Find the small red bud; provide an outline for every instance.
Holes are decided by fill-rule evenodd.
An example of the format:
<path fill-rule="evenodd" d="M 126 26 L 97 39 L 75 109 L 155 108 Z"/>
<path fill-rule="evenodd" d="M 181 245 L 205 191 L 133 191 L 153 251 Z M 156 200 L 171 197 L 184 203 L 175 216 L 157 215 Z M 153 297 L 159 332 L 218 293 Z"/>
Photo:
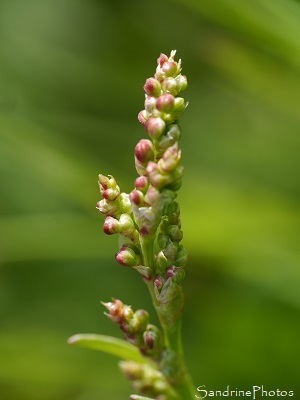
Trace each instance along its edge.
<path fill-rule="evenodd" d="M 147 139 L 141 139 L 137 144 L 135 148 L 135 155 L 136 157 L 141 163 L 146 164 L 146 163 L 154 158 L 154 150 L 153 145 L 151 141 Z"/>
<path fill-rule="evenodd" d="M 107 216 L 104 223 L 103 228 L 104 233 L 111 235 L 119 232 L 120 230 L 119 225 L 119 221 L 114 218 L 110 216 Z"/>
<path fill-rule="evenodd" d="M 172 112 L 172 111 L 174 107 L 174 103 L 175 101 L 174 96 L 170 95 L 172 94 L 165 93 L 161 95 L 157 100 L 156 106 L 158 110 L 163 112 L 168 113 Z"/>
<path fill-rule="evenodd" d="M 164 72 L 166 77 L 169 77 L 175 75 L 177 72 L 177 63 L 170 61 L 166 62 L 165 62 L 161 68 L 163 72 Z"/>
<path fill-rule="evenodd" d="M 142 192 L 138 190 L 132 190 L 129 196 L 130 196 L 130 200 L 135 204 L 139 206 L 142 204 L 143 204 L 144 196 Z"/>
<path fill-rule="evenodd" d="M 151 138 L 156 139 L 158 138 L 164 133 L 166 125 L 162 118 L 149 118 L 146 123 L 145 126 L 147 132 Z"/>
<path fill-rule="evenodd" d="M 145 193 L 147 191 L 149 184 L 148 178 L 144 175 L 137 178 L 136 179 L 134 183 L 135 188 L 143 193 Z"/>
<path fill-rule="evenodd" d="M 159 58 L 157 60 L 158 65 L 162 66 L 164 63 L 168 61 L 168 56 L 162 53 L 161 53 Z"/>
<path fill-rule="evenodd" d="M 144 90 L 147 95 L 150 96 L 158 97 L 161 93 L 161 86 L 159 81 L 154 78 L 148 78 L 144 86 Z"/>

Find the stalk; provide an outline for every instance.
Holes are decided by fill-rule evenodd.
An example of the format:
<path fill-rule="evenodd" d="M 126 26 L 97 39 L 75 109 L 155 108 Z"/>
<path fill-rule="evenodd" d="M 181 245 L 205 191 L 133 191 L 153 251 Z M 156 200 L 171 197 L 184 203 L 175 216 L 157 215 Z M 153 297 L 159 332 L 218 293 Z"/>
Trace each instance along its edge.
<path fill-rule="evenodd" d="M 176 200 L 184 169 L 180 164 L 181 152 L 179 145 L 181 133 L 178 121 L 188 105 L 178 94 L 187 87 L 187 79 L 181 72 L 181 60 L 175 62 L 176 51 L 172 51 L 169 57 L 164 54 L 160 55 L 154 76 L 147 79 L 144 86 L 145 98 L 145 109 L 139 113 L 138 120 L 144 127 L 148 135 L 148 139 L 140 139 L 135 148 L 135 165 L 138 176 L 134 183 L 135 188 L 128 194 L 122 193 L 113 176 L 99 175 L 99 186 L 102 200 L 97 203 L 98 210 L 105 215 L 104 232 L 109 235 L 118 234 L 122 236 L 123 245 L 116 255 L 117 262 L 126 267 L 133 267 L 140 273 L 146 282 L 161 325 L 161 329 L 150 323 L 148 311 L 142 310 L 133 311 L 131 307 L 116 299 L 103 305 L 107 308 L 109 318 L 119 324 L 125 339 L 138 348 L 145 359 L 144 363 L 127 360 L 120 362 L 120 368 L 131 382 L 138 395 L 132 395 L 133 399 L 149 399 L 185 400 L 194 399 L 195 387 L 188 372 L 184 358 L 181 333 L 182 313 L 184 303 L 181 282 L 185 275 L 185 268 L 187 264 L 187 253 L 181 242 L 183 235 L 181 229 L 180 208 Z M 154 248 L 155 239 L 159 248 L 158 253 Z"/>

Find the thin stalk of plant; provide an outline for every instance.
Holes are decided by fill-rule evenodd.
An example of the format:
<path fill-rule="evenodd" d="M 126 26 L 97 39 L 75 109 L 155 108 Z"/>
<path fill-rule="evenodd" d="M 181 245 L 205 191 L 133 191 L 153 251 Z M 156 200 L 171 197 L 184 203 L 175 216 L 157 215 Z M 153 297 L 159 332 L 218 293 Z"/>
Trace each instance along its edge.
<path fill-rule="evenodd" d="M 99 174 L 99 186 L 102 200 L 97 203 L 98 210 L 105 215 L 104 232 L 109 235 L 119 234 L 121 239 L 121 247 L 116 255 L 117 262 L 123 266 L 134 268 L 140 273 L 148 288 L 160 322 L 160 328 L 150 323 L 148 311 L 144 310 L 134 310 L 117 298 L 103 304 L 107 310 L 107 316 L 119 325 L 125 340 L 111 338 L 100 335 L 76 335 L 69 339 L 69 343 L 102 350 L 118 356 L 123 360 L 119 364 L 122 371 L 128 378 L 137 394 L 132 395 L 130 399 L 183 400 L 194 399 L 195 389 L 185 363 L 181 335 L 181 320 L 184 303 L 181 282 L 185 275 L 185 269 L 187 262 L 187 252 L 181 242 L 183 237 L 180 219 L 180 208 L 176 199 L 183 173 L 183 168 L 180 164 L 181 153 L 179 143 L 181 132 L 178 122 L 187 105 L 179 93 L 187 87 L 187 78 L 181 74 L 181 60 L 175 62 L 176 51 L 172 51 L 170 57 L 164 54 L 160 55 L 154 76 L 147 79 L 144 86 L 145 98 L 145 109 L 139 113 L 138 118 L 148 134 L 148 138 L 139 140 L 135 148 L 135 165 L 138 176 L 135 180 L 133 190 L 128 194 L 121 192 L 113 176 Z"/>

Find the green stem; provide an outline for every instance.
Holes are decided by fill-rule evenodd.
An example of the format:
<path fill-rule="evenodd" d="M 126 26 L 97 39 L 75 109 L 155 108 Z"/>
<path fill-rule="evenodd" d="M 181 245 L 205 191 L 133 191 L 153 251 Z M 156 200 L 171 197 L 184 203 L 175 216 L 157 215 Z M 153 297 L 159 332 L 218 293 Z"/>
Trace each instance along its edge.
<path fill-rule="evenodd" d="M 157 312 L 164 335 L 164 342 L 165 348 L 171 350 L 175 357 L 170 360 L 170 364 L 174 363 L 180 367 L 180 374 L 177 373 L 174 377 L 170 376 L 169 379 L 178 396 L 178 398 L 183 400 L 194 399 L 195 387 L 189 374 L 186 365 L 183 352 L 181 332 L 181 317 L 177 318 L 173 324 L 166 324 L 164 321 L 164 317 L 162 314 L 160 304 L 155 295 L 153 282 L 155 278 L 155 269 L 153 245 L 154 241 L 154 236 L 145 236 L 140 238 L 144 264 L 152 269 L 154 273 L 154 277 L 151 281 L 147 282 L 148 289 L 149 289 L 154 306 Z M 174 365 L 171 364 L 169 370 L 174 370 Z"/>

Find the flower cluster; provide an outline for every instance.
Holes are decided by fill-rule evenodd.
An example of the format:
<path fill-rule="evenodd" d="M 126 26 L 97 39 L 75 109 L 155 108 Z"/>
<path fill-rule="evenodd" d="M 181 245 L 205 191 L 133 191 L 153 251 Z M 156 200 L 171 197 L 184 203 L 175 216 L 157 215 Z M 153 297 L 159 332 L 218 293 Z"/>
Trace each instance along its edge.
<path fill-rule="evenodd" d="M 146 364 L 142 364 L 131 361 L 121 361 L 119 364 L 121 370 L 126 377 L 132 382 L 132 386 L 136 391 L 148 396 L 155 396 L 155 399 L 160 400 L 164 400 L 167 398 L 166 394 L 173 390 L 172 389 L 164 376 L 161 372 L 156 370 L 150 366 Z M 132 395 L 129 399 L 149 399 L 144 397 Z"/>
<path fill-rule="evenodd" d="M 134 182 L 134 189 L 128 194 L 122 192 L 112 176 L 99 175 L 99 186 L 102 200 L 97 203 L 98 210 L 105 215 L 103 230 L 107 235 L 118 234 L 122 236 L 121 247 L 116 254 L 116 261 L 123 266 L 136 268 L 148 285 L 162 327 L 163 333 L 155 326 L 149 323 L 149 314 L 144 310 L 133 311 L 131 307 L 124 304 L 118 299 L 104 304 L 108 311 L 107 316 L 119 325 L 126 340 L 138 348 L 145 357 L 155 362 L 155 366 L 128 361 L 121 362 L 121 368 L 138 392 L 163 400 L 165 392 L 172 390 L 170 383 L 180 385 L 183 380 L 187 379 L 181 351 L 178 347 L 179 339 L 174 340 L 174 332 L 179 335 L 181 316 L 184 302 L 180 282 L 184 278 L 187 261 L 187 253 L 181 242 L 183 236 L 180 219 L 180 208 L 176 199 L 183 173 L 183 168 L 180 164 L 181 154 L 179 143 L 181 132 L 178 122 L 187 105 L 179 93 L 187 87 L 187 78 L 181 74 L 181 59 L 177 63 L 174 59 L 176 51 L 172 51 L 169 57 L 164 54 L 160 55 L 154 76 L 147 79 L 144 85 L 145 98 L 144 109 L 138 115 L 138 120 L 144 127 L 148 136 L 140 140 L 135 147 L 134 152 L 135 165 L 138 176 Z"/>
<path fill-rule="evenodd" d="M 154 325 L 149 323 L 149 315 L 147 311 L 143 310 L 137 310 L 134 312 L 131 307 L 125 304 L 121 301 L 114 298 L 112 302 L 102 303 L 107 309 L 109 312 L 105 314 L 113 321 L 119 324 L 125 338 L 128 341 L 138 348 L 143 355 L 148 356 L 154 359 L 157 359 L 162 351 L 162 332 Z"/>

